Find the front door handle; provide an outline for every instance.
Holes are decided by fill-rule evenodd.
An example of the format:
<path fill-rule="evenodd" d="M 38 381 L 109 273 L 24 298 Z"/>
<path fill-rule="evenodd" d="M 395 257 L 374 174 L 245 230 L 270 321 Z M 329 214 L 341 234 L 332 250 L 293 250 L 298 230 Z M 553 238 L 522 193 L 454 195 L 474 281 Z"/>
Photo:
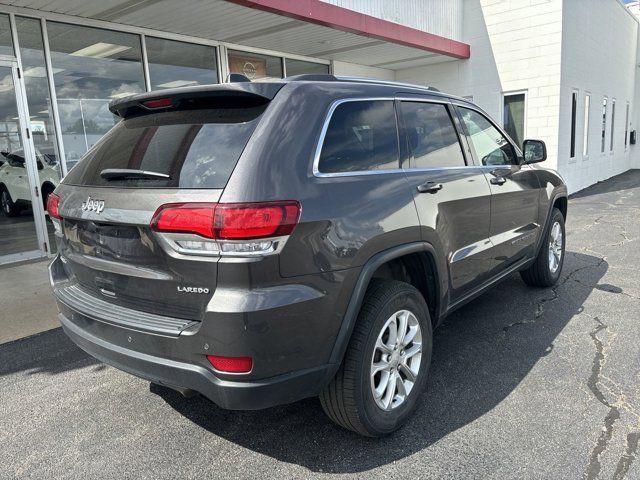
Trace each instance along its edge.
<path fill-rule="evenodd" d="M 494 185 L 503 185 L 507 180 L 503 177 L 497 176 L 490 179 L 490 183 Z"/>
<path fill-rule="evenodd" d="M 436 193 L 443 188 L 443 185 L 439 183 L 431 182 L 433 181 L 429 181 L 422 184 L 417 187 L 419 193 L 432 193 L 432 194 Z"/>

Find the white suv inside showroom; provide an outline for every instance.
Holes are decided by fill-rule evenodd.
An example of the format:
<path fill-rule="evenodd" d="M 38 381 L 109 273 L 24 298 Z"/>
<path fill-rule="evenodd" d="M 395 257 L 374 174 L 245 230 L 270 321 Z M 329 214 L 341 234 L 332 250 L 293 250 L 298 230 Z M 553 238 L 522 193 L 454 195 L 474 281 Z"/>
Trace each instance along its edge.
<path fill-rule="evenodd" d="M 31 201 L 31 195 L 27 173 L 25 166 L 24 150 L 20 149 L 13 152 L 0 152 L 0 205 L 3 213 L 10 218 L 16 216 L 24 209 L 30 207 Z M 57 156 L 53 150 L 40 149 L 36 148 L 36 154 L 39 180 L 43 203 L 46 209 L 47 196 L 55 189 L 59 181 L 59 174 Z"/>

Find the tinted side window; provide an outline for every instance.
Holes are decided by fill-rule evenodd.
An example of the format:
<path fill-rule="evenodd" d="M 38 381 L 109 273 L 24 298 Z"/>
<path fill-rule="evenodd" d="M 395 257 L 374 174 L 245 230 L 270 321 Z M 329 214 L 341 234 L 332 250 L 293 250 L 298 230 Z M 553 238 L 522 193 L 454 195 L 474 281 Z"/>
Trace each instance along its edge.
<path fill-rule="evenodd" d="M 412 167 L 417 168 L 452 167 L 465 165 L 464 158 L 457 133 L 453 125 L 451 118 L 445 105 L 420 102 L 401 102 L 401 109 L 402 115 L 406 129 L 409 150 L 412 155 Z"/>
<path fill-rule="evenodd" d="M 489 120 L 478 112 L 460 107 L 460 112 L 464 123 L 468 131 L 470 138 L 478 159 L 485 165 L 509 165 L 518 163 L 515 152 L 512 146 L 497 128 L 493 126 Z"/>
<path fill-rule="evenodd" d="M 318 170 L 323 173 L 349 172 L 398 168 L 399 164 L 398 141 L 397 128 L 393 101 L 351 101 L 340 104 L 334 111 L 327 130 L 320 156 Z"/>

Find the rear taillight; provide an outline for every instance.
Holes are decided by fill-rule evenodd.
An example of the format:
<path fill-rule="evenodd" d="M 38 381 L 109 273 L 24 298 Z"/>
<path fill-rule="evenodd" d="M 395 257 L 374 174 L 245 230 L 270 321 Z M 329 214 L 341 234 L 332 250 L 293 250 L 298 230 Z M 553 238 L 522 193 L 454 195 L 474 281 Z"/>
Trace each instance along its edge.
<path fill-rule="evenodd" d="M 214 237 L 213 227 L 214 215 L 216 203 L 183 203 L 181 204 L 167 204 L 160 207 L 155 213 L 151 223 L 151 228 L 156 231 L 160 232 L 181 233 L 191 233 L 213 239 Z"/>
<path fill-rule="evenodd" d="M 50 193 L 47 199 L 47 204 L 46 208 L 50 218 L 54 218 L 60 220 L 61 220 L 61 216 L 59 212 L 59 207 L 60 197 L 54 193 Z"/>
<path fill-rule="evenodd" d="M 260 204 L 220 204 L 216 206 L 214 221 L 214 230 L 215 238 L 233 240 L 256 239 L 288 235 L 292 232 L 299 219 L 300 209 L 299 203 L 294 201 L 272 202 Z"/>
<path fill-rule="evenodd" d="M 231 373 L 247 373 L 251 372 L 253 365 L 253 361 L 251 357 L 227 357 L 223 356 L 207 355 L 207 358 L 214 368 L 220 372 Z"/>
<path fill-rule="evenodd" d="M 156 211 L 151 222 L 151 227 L 154 231 L 167 234 L 190 234 L 167 237 L 171 245 L 181 252 L 190 254 L 257 255 L 273 253 L 283 246 L 287 236 L 291 234 L 300 218 L 301 208 L 297 201 L 281 201 L 277 202 L 219 204 L 213 203 L 184 203 L 163 205 Z"/>

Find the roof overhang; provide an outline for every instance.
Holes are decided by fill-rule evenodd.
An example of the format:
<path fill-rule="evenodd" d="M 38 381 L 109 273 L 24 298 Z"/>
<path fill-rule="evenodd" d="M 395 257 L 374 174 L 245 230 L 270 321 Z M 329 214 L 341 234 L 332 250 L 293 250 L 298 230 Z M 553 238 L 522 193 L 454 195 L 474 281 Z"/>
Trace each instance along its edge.
<path fill-rule="evenodd" d="M 266 53 L 275 52 L 296 58 L 332 60 L 392 70 L 397 70 L 461 59 L 470 58 L 470 48 L 468 44 L 360 13 L 317 0 L 180 0 L 178 9 L 176 0 L 109 0 L 104 2 L 69 0 L 0 0 L 0 10 L 31 15 L 42 12 L 47 19 L 156 35 L 177 34 L 186 41 L 204 39 L 222 43 L 232 49 L 252 49 Z"/>
<path fill-rule="evenodd" d="M 470 57 L 470 45 L 457 41 L 354 11 L 317 0 L 225 0 L 231 3 L 284 16 L 338 30 L 384 41 L 459 59 L 466 59 Z"/>

